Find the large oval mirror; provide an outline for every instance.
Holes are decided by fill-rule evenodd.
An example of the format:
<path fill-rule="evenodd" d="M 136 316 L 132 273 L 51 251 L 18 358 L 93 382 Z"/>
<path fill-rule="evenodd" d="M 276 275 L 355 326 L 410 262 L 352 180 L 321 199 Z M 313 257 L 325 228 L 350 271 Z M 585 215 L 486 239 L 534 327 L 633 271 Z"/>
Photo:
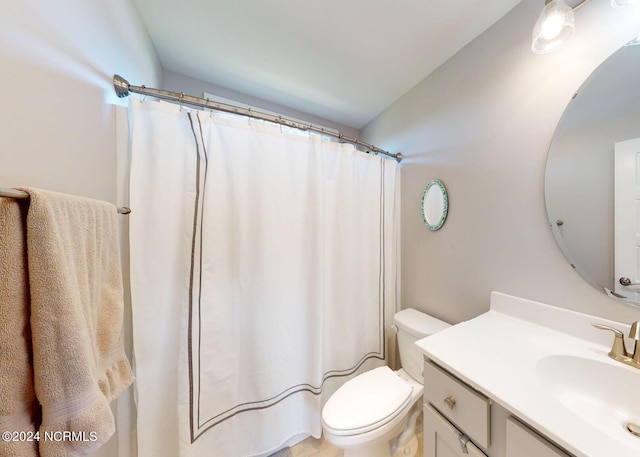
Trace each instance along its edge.
<path fill-rule="evenodd" d="M 545 198 L 548 216 L 556 241 L 567 259 L 579 274 L 592 285 L 617 300 L 640 307 L 640 47 L 632 42 L 620 49 L 599 66 L 583 84 L 565 110 L 550 146 L 545 176 Z"/>

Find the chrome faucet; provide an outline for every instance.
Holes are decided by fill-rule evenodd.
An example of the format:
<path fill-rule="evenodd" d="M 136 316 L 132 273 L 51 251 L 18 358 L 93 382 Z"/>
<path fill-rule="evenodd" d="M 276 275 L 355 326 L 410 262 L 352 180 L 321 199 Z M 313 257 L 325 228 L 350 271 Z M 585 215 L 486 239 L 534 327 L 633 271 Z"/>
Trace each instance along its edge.
<path fill-rule="evenodd" d="M 624 340 L 624 334 L 619 330 L 606 325 L 593 323 L 592 326 L 598 329 L 612 331 L 614 334 L 614 341 L 611 351 L 608 353 L 609 357 L 615 360 L 640 369 L 640 322 L 636 321 L 631 325 L 629 337 L 635 341 L 635 345 L 633 355 L 627 352 Z"/>

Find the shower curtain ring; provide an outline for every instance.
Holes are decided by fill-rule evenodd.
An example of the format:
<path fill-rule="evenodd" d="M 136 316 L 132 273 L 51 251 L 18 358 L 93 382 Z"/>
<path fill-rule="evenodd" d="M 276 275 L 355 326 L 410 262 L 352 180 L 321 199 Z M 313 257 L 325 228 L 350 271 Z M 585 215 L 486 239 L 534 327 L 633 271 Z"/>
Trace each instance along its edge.
<path fill-rule="evenodd" d="M 146 93 L 143 93 L 141 98 L 141 102 L 144 103 L 146 101 L 147 95 Z M 146 89 L 146 87 L 147 86 L 143 85 L 141 87 L 142 90 Z"/>
<path fill-rule="evenodd" d="M 206 103 L 209 109 L 210 117 L 210 119 L 213 119 L 213 108 L 209 106 L 211 102 L 212 101 L 208 98 L 206 98 Z"/>

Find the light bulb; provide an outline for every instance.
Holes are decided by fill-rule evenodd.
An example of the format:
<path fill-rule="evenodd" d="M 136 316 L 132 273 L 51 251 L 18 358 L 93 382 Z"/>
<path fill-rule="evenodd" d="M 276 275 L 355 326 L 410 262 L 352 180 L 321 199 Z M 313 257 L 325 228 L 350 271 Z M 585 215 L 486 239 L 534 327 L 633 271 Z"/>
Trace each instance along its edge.
<path fill-rule="evenodd" d="M 562 31 L 564 22 L 564 18 L 560 13 L 554 12 L 544 20 L 542 24 L 541 31 L 541 36 L 545 39 L 550 40 L 556 38 Z"/>
<path fill-rule="evenodd" d="M 566 4 L 563 0 L 553 0 L 546 4 L 533 29 L 532 38 L 532 48 L 533 52 L 540 54 L 551 52 L 569 38 L 575 30 L 575 17 L 573 9 Z"/>

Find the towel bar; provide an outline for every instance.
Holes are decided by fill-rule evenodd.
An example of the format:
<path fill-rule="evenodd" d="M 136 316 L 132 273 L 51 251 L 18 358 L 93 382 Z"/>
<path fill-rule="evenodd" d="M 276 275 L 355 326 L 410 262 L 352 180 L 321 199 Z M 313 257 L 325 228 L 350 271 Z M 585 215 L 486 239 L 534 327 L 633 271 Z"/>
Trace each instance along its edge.
<path fill-rule="evenodd" d="M 12 198 L 19 199 L 28 199 L 30 198 L 28 193 L 18 190 L 7 188 L 0 187 L 0 197 Z M 131 209 L 127 207 L 118 207 L 117 209 L 119 214 L 127 215 L 131 213 Z"/>

